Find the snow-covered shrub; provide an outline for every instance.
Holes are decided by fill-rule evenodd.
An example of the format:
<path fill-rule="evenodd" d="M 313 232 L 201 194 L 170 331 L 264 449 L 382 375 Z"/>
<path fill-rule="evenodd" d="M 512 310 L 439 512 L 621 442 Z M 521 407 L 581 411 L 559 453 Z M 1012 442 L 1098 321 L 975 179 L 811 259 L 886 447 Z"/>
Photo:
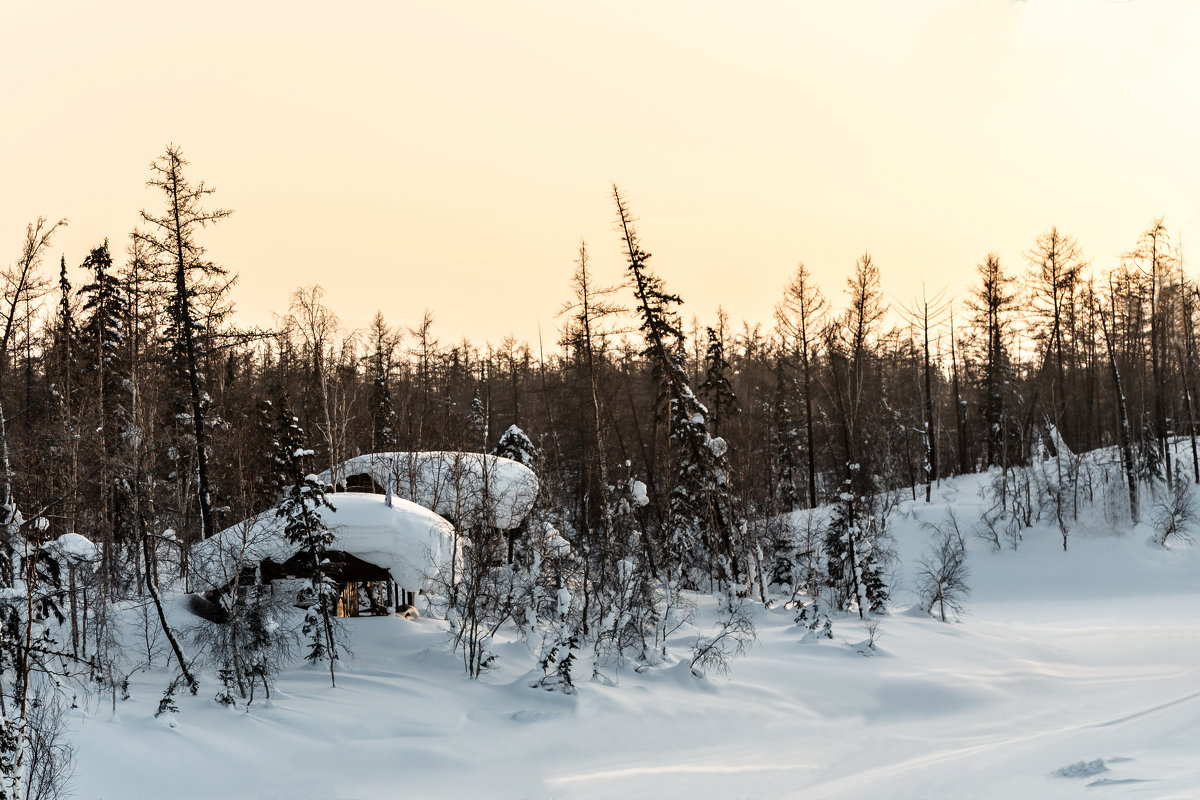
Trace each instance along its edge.
<path fill-rule="evenodd" d="M 464 522 L 458 533 L 460 557 L 455 560 L 452 573 L 441 578 L 448 604 L 447 614 L 455 649 L 461 652 L 465 668 L 471 678 L 478 678 L 482 672 L 492 667 L 496 657 L 490 648 L 493 637 L 500 627 L 513 618 L 519 583 L 516 567 L 512 564 L 503 564 L 501 554 L 504 549 L 500 533 L 486 524 Z"/>
<path fill-rule="evenodd" d="M 929 547 L 918 562 L 917 587 L 923 609 L 929 614 L 938 616 L 942 622 L 947 622 L 947 612 L 956 617 L 963 612 L 965 600 L 969 592 L 968 582 L 970 573 L 966 563 L 967 554 L 964 541 L 952 510 L 948 510 L 948 515 L 945 521 L 939 525 L 929 525 L 934 530 Z"/>
<path fill-rule="evenodd" d="M 539 661 L 539 665 L 543 671 L 543 677 L 537 684 L 543 688 L 570 694 L 575 691 L 574 668 L 577 661 L 582 638 L 580 628 L 567 624 L 563 624 Z"/>
<path fill-rule="evenodd" d="M 594 600 L 597 617 L 593 642 L 596 666 L 623 666 L 628 650 L 638 649 L 643 657 L 649 649 L 647 642 L 652 639 L 658 616 L 654 612 L 653 589 L 645 572 L 637 568 L 637 562 L 631 557 L 616 562 L 614 574 L 595 587 Z"/>
<path fill-rule="evenodd" d="M 295 607 L 293 594 L 262 583 L 260 574 L 257 570 L 249 586 L 241 584 L 240 577 L 221 598 L 220 621 L 200 620 L 188 630 L 194 648 L 218 674 L 225 687 L 223 692 L 232 702 L 234 690 L 238 698 L 253 703 L 259 685 L 269 700 L 276 673 L 293 661 L 299 642 L 301 615 Z"/>
<path fill-rule="evenodd" d="M 831 617 L 823 607 L 819 598 L 815 598 L 810 601 L 797 603 L 797 613 L 794 621 L 808 632 L 804 635 L 804 640 L 817 639 L 832 639 L 833 637 Z"/>
<path fill-rule="evenodd" d="M 847 479 L 829 518 L 824 536 L 825 574 L 824 588 L 830 593 L 835 607 L 841 610 L 856 610 L 860 613 L 883 610 L 889 595 L 885 577 L 895 558 L 891 545 L 889 519 L 896 506 L 896 496 L 882 491 L 861 493 L 854 490 L 856 481 Z M 858 465 L 852 465 L 851 473 L 858 469 Z"/>
<path fill-rule="evenodd" d="M 1200 510 L 1188 480 L 1180 475 L 1178 469 L 1170 490 L 1162 500 L 1156 504 L 1153 525 L 1156 532 L 1155 539 L 1157 543 L 1165 547 L 1174 542 L 1191 542 L 1193 529 L 1200 520 Z"/>
<path fill-rule="evenodd" d="M 63 741 L 62 706 L 58 696 L 64 680 L 87 669 L 60 634 L 67 619 L 68 572 L 76 568 L 88 568 L 97 561 L 97 549 L 84 537 L 69 533 L 46 542 L 47 519 L 39 515 L 27 520 L 16 507 L 6 485 L 0 512 L 0 798 L 62 797 L 70 770 L 70 751 Z"/>
<path fill-rule="evenodd" d="M 1022 539 L 1022 531 L 1032 525 L 1035 508 L 1041 507 L 1034 499 L 1034 484 L 1028 469 L 1018 467 L 994 470 L 991 479 L 981 490 L 986 506 L 976 529 L 977 536 L 991 543 L 998 550 L 1002 548 L 1001 542 L 1016 552 Z"/>
<path fill-rule="evenodd" d="M 70 740 L 70 732 L 66 718 L 67 704 L 61 692 L 55 687 L 43 685 L 32 700 L 29 711 L 31 736 L 29 740 L 26 776 L 26 798 L 33 800 L 63 800 L 71 796 L 71 785 L 75 764 L 75 749 Z"/>
<path fill-rule="evenodd" d="M 866 641 L 866 648 L 873 652 L 876 650 L 876 644 L 881 636 L 881 622 L 880 618 L 871 616 L 863 620 L 863 625 L 868 637 Z"/>
<path fill-rule="evenodd" d="M 709 673 L 728 674 L 732 659 L 745 653 L 747 647 L 757 639 L 752 613 L 746 599 L 727 594 L 723 598 L 722 615 L 713 634 L 697 636 L 690 663 L 691 672 L 698 677 Z"/>
<path fill-rule="evenodd" d="M 221 682 L 221 689 L 214 698 L 217 703 L 223 706 L 228 707 L 236 705 L 237 699 L 234 693 L 236 689 L 233 669 L 230 665 L 220 668 L 218 675 Z"/>

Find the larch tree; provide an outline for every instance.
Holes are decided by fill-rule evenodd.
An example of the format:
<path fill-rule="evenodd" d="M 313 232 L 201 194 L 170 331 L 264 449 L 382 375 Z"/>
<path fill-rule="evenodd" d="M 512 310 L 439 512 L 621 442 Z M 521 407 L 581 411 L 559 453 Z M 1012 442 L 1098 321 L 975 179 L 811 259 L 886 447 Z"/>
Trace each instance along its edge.
<path fill-rule="evenodd" d="M 1139 502 L 1139 488 L 1136 462 L 1134 457 L 1130 432 L 1130 426 L 1124 387 L 1119 368 L 1110 325 L 1107 321 L 1102 308 L 1099 315 L 1114 392 L 1117 402 L 1118 430 L 1121 458 L 1126 480 L 1131 518 L 1134 524 L 1138 524 L 1140 515 Z"/>
<path fill-rule="evenodd" d="M 817 504 L 814 416 L 814 359 L 816 347 L 823 326 L 827 303 L 806 266 L 800 261 L 793 276 L 785 287 L 783 297 L 775 312 L 778 327 L 798 363 L 800 379 L 804 400 L 804 415 L 807 467 L 807 492 L 808 508 L 814 508 Z"/>
<path fill-rule="evenodd" d="M 7 374 L 10 354 L 9 350 L 15 328 L 19 325 L 18 311 L 31 296 L 41 291 L 45 284 L 38 272 L 44 252 L 49 246 L 54 233 L 67 223 L 65 219 L 51 224 L 43 217 L 39 217 L 37 222 L 28 224 L 20 258 L 15 264 L 0 271 L 0 344 L 0 525 L 10 525 L 18 514 L 13 488 L 13 474 L 9 448 L 4 399 L 4 391 L 9 384 Z"/>
<path fill-rule="evenodd" d="M 1125 256 L 1129 265 L 1141 272 L 1147 282 L 1148 292 L 1149 350 L 1152 380 L 1152 428 L 1159 461 L 1163 466 L 1165 479 L 1169 486 L 1172 482 L 1173 460 L 1169 451 L 1169 426 L 1167 374 L 1168 331 L 1173 327 L 1171 316 L 1174 304 L 1163 302 L 1163 297 L 1170 282 L 1174 278 L 1176 257 L 1163 218 L 1157 218 L 1143 233 L 1134 249 Z"/>
<path fill-rule="evenodd" d="M 1196 285 L 1187 280 L 1183 272 L 1183 256 L 1178 259 L 1179 271 L 1179 337 L 1183 341 L 1177 344 L 1176 350 L 1183 390 L 1193 468 L 1193 481 L 1200 485 L 1200 446 L 1197 441 L 1197 414 L 1194 383 L 1194 367 L 1196 359 L 1195 332 Z"/>
<path fill-rule="evenodd" d="M 207 390 L 207 377 L 203 369 L 205 350 L 211 340 L 210 320 L 203 311 L 214 293 L 223 293 L 229 286 L 226 270 L 205 258 L 205 249 L 197 239 L 203 229 L 230 216 L 230 210 L 205 208 L 204 204 L 214 192 L 202 182 L 193 184 L 184 173 L 187 163 L 178 147 L 169 144 L 163 155 L 151 163 L 152 178 L 146 184 L 160 191 L 165 201 L 163 210 L 158 215 L 144 210 L 140 214 L 148 228 L 135 234 L 147 247 L 147 257 L 155 259 L 165 271 L 164 277 L 170 288 L 166 337 L 169 343 L 169 364 L 176 381 L 178 405 L 190 421 L 196 483 L 195 501 L 198 510 L 199 534 L 201 540 L 216 533 L 212 499 L 213 493 L 209 465 L 210 396 Z"/>
<path fill-rule="evenodd" d="M 907 311 L 909 318 L 919 326 L 921 335 L 922 377 L 921 429 L 925 456 L 923 466 L 926 503 L 931 502 L 933 485 L 939 478 L 937 439 L 935 412 L 934 374 L 935 368 L 931 345 L 931 328 L 936 329 L 942 322 L 950 306 L 943 290 L 930 299 L 922 286 L 922 298 Z M 941 368 L 936 368 L 937 375 L 941 375 Z"/>
<path fill-rule="evenodd" d="M 613 481 L 610 475 L 609 447 L 605 426 L 605 410 L 602 404 L 602 374 L 608 337 L 612 335 L 611 321 L 626 310 L 613 299 L 617 288 L 597 285 L 593 276 L 586 242 L 581 240 L 571 282 L 572 299 L 562 306 L 559 313 L 568 317 L 568 339 L 574 343 L 586 384 L 586 401 L 588 421 L 586 437 L 589 445 L 581 448 L 582 526 L 587 536 L 587 550 L 584 555 L 584 589 L 582 615 L 582 632 L 586 635 L 589 631 L 593 583 L 604 587 L 610 568 L 626 554 L 618 545 L 614 514 Z M 654 564 L 648 541 L 644 540 L 649 565 Z M 599 532 L 594 532 L 593 516 L 599 517 Z M 593 504 L 589 498 L 594 494 L 598 500 Z"/>
<path fill-rule="evenodd" d="M 1085 263 L 1076 239 L 1053 228 L 1039 236 L 1035 247 L 1025 255 L 1030 266 L 1029 286 L 1033 311 L 1040 319 L 1037 334 L 1041 341 L 1043 362 L 1039 372 L 1044 378 L 1034 384 L 1036 392 L 1043 383 L 1048 385 L 1043 403 L 1030 403 L 1026 424 L 1026 447 L 1031 445 L 1036 412 L 1044 407 L 1048 409 L 1047 418 L 1068 442 L 1074 441 L 1076 424 L 1068 418 L 1066 413 L 1069 391 L 1068 380 L 1074 377 L 1075 351 L 1072 323 L 1075 317 L 1075 304 Z"/>

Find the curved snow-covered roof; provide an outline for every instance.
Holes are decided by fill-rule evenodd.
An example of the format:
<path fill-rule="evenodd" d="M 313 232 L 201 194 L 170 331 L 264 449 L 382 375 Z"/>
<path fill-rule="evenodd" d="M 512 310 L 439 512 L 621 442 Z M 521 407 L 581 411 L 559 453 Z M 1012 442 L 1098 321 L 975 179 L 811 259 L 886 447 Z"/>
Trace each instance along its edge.
<path fill-rule="evenodd" d="M 383 495 L 346 492 L 328 494 L 327 498 L 334 508 L 322 508 L 319 512 L 326 525 L 334 532 L 335 538 L 329 549 L 344 552 L 388 570 L 396 583 L 409 592 L 420 590 L 440 569 L 448 567 L 453 553 L 453 528 L 444 518 L 421 506 L 400 498 L 393 498 L 393 506 L 386 505 Z M 214 586 L 226 586 L 241 568 L 269 559 L 281 564 L 297 553 L 301 548 L 284 536 L 284 520 L 271 509 L 193 546 L 190 553 L 192 574 L 202 582 Z"/>
<path fill-rule="evenodd" d="M 346 461 L 338 469 L 337 484 L 357 475 L 369 475 L 378 486 L 385 488 L 390 476 L 392 491 L 397 495 L 424 506 L 451 520 L 477 520 L 486 510 L 486 518 L 493 527 L 505 530 L 519 526 L 531 511 L 539 489 L 539 483 L 533 471 L 516 461 L 492 455 L 447 451 L 387 452 L 361 455 Z M 326 470 L 317 478 L 332 483 L 330 472 Z"/>

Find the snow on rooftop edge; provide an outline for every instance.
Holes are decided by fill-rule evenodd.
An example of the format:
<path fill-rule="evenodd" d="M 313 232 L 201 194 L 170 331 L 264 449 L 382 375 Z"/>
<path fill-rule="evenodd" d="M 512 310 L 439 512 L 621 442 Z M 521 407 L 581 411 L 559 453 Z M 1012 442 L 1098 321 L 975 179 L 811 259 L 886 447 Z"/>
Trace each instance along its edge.
<path fill-rule="evenodd" d="M 388 506 L 383 495 L 351 492 L 329 493 L 327 498 L 334 508 L 321 508 L 319 514 L 336 536 L 330 549 L 344 552 L 388 570 L 397 584 L 408 591 L 417 591 L 425 587 L 438 571 L 449 566 L 453 551 L 453 527 L 444 519 L 428 509 L 401 498 L 393 498 L 393 506 Z M 268 558 L 281 564 L 300 550 L 299 545 L 288 541 L 283 532 L 285 522 L 273 508 L 227 529 L 191 548 L 193 575 L 199 583 L 214 587 L 227 585 L 241 568 L 254 565 Z"/>
<path fill-rule="evenodd" d="M 493 527 L 506 530 L 519 526 L 531 511 L 539 490 L 539 482 L 533 471 L 517 461 L 489 454 L 449 451 L 424 451 L 420 452 L 385 452 L 361 455 L 343 462 L 338 468 L 337 483 L 344 483 L 349 476 L 368 475 L 382 488 L 390 475 L 394 493 L 432 510 L 450 519 L 465 519 L 478 514 L 486 507 L 488 520 Z M 326 470 L 317 477 L 332 484 L 331 471 Z"/>

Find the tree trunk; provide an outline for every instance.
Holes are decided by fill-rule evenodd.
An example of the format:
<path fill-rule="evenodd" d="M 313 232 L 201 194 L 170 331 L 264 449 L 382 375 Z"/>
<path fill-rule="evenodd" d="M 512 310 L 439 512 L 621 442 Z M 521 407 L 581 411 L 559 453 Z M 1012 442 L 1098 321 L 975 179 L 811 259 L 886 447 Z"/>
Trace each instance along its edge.
<path fill-rule="evenodd" d="M 1123 464 L 1125 468 L 1132 522 L 1137 525 L 1139 519 L 1139 501 L 1136 468 L 1133 455 L 1125 396 L 1110 333 L 1102 315 L 1101 323 L 1106 345 L 1111 375 L 1113 380 L 1118 406 L 1120 444 Z"/>

